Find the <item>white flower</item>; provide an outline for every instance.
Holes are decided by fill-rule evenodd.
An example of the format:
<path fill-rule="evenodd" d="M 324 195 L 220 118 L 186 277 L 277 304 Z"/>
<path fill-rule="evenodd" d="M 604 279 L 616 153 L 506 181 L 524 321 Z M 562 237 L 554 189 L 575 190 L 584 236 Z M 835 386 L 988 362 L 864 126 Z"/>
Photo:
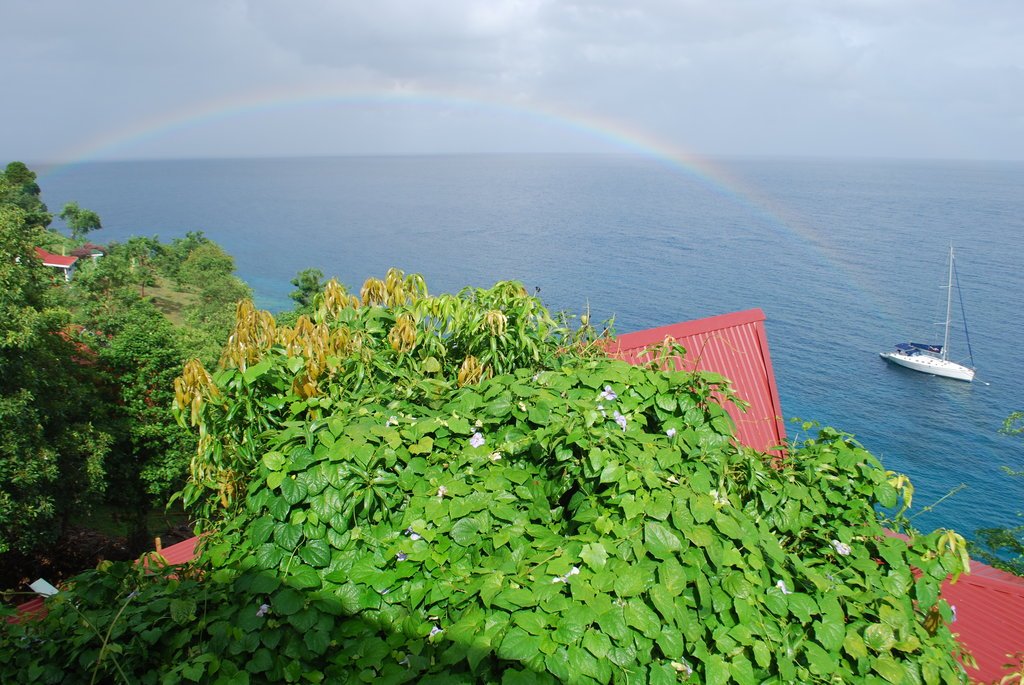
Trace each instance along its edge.
<path fill-rule="evenodd" d="M 667 429 L 666 434 L 669 438 L 673 438 L 676 434 L 676 432 L 677 432 L 675 428 L 671 428 Z"/>
<path fill-rule="evenodd" d="M 475 448 L 482 446 L 485 442 L 484 438 L 480 432 L 475 432 L 471 437 L 469 441 L 470 445 Z"/>
<path fill-rule="evenodd" d="M 398 420 L 396 416 L 393 415 L 388 418 L 386 422 L 386 426 L 398 425 Z"/>
<path fill-rule="evenodd" d="M 431 638 L 444 631 L 442 629 L 436 625 L 434 625 L 431 629 L 429 636 Z"/>
<path fill-rule="evenodd" d="M 672 661 L 670 665 L 674 670 L 678 672 L 683 673 L 687 676 L 692 675 L 692 668 L 685 662 L 676 662 Z"/>
<path fill-rule="evenodd" d="M 446 487 L 442 485 L 443 486 L 439 486 L 437 490 L 437 494 L 438 498 L 443 498 L 447 493 L 447 489 Z"/>
<path fill-rule="evenodd" d="M 262 617 L 267 614 L 270 609 L 271 608 L 269 604 L 263 603 L 259 608 L 256 613 L 256 617 Z"/>
<path fill-rule="evenodd" d="M 850 554 L 852 550 L 850 546 L 837 540 L 832 540 L 831 543 L 832 546 L 838 554 L 842 556 L 846 556 Z"/>
<path fill-rule="evenodd" d="M 568 583 L 569 579 L 573 576 L 577 575 L 581 572 L 578 567 L 574 566 L 563 576 L 557 576 L 552 579 L 552 583 Z"/>
<path fill-rule="evenodd" d="M 785 595 L 793 594 L 786 586 L 784 580 L 780 580 L 776 583 L 776 587 Z"/>
<path fill-rule="evenodd" d="M 627 427 L 627 421 L 626 417 L 621 414 L 616 410 L 613 416 L 616 423 L 625 431 Z"/>
<path fill-rule="evenodd" d="M 610 385 L 606 385 L 604 389 L 600 395 L 601 398 L 611 401 L 617 399 L 617 395 L 614 391 Z"/>
<path fill-rule="evenodd" d="M 490 459 L 494 462 L 501 461 L 502 457 L 501 453 L 496 451 L 497 452 L 493 452 L 490 456 Z"/>
<path fill-rule="evenodd" d="M 520 401 L 519 403 L 518 401 L 518 407 L 520 411 L 525 412 L 527 411 L 527 408 L 524 402 Z"/>
<path fill-rule="evenodd" d="M 714 501 L 715 507 L 720 507 L 725 506 L 729 504 L 729 500 L 718 492 L 717 489 L 714 489 L 709 492 Z"/>

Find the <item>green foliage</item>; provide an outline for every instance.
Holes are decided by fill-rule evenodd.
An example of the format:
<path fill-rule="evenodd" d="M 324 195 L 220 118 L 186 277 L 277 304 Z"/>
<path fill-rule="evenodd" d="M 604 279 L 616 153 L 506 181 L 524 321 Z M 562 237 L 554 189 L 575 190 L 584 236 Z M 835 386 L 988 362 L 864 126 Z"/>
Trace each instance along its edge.
<path fill-rule="evenodd" d="M 83 682 L 87 677 L 112 682 L 657 682 L 732 683 L 795 682 L 966 683 L 950 630 L 951 610 L 938 596 L 941 581 L 966 569 L 963 539 L 948 530 L 898 539 L 886 533 L 875 509 L 899 507 L 911 490 L 850 437 L 830 429 L 788 450 L 785 459 L 739 447 L 722 403 L 731 397 L 721 377 L 630 366 L 601 356 L 590 330 L 572 331 L 557 324 L 517 283 L 431 298 L 419 280 L 393 271 L 386 281 L 369 281 L 359 301 L 329 283 L 313 317 L 279 329 L 269 316 L 242 305 L 221 369 L 212 375 L 191 363 L 176 388 L 176 406 L 201 435 L 187 498 L 219 523 L 206 539 L 201 570 L 144 578 L 119 566 L 80 577 L 74 588 L 49 601 L 53 616 L 42 622 L 0 628 L 0 678 L 21 682 Z M 40 648 L 21 650 L 24 638 Z"/>
<path fill-rule="evenodd" d="M 239 307 L 236 325 L 222 356 L 222 367 L 213 377 L 199 365 L 187 367 L 178 387 L 176 402 L 182 420 L 199 429 L 200 454 L 193 464 L 191 481 L 184 493 L 184 502 L 204 520 L 215 518 L 222 507 L 231 511 L 239 502 L 249 475 L 266 447 L 265 431 L 295 417 L 316 418 L 357 397 L 393 396 L 411 401 L 418 397 L 438 397 L 453 386 L 475 383 L 486 376 L 522 368 L 552 368 L 569 346 L 587 345 L 588 328 L 576 333 L 558 325 L 535 297 L 530 297 L 518 282 L 500 283 L 490 290 L 466 289 L 456 295 L 429 296 L 421 279 L 392 270 L 385 280 L 369 279 L 362 290 L 362 303 L 333 280 L 319 297 L 313 319 L 301 315 L 294 326 L 277 326 L 270 314 L 255 311 L 249 303 Z"/>
<path fill-rule="evenodd" d="M 189 231 L 184 238 L 174 238 L 170 244 L 159 243 L 159 248 L 154 252 L 153 259 L 159 273 L 175 281 L 180 281 L 180 271 L 182 266 L 188 259 L 194 250 L 201 246 L 212 242 L 201 231 Z"/>
<path fill-rule="evenodd" d="M 208 339 L 216 341 L 218 347 L 227 337 L 233 324 L 235 304 L 239 301 L 251 297 L 251 289 L 242 281 L 234 275 L 235 266 L 234 259 L 216 244 L 197 234 L 190 234 L 187 239 L 175 242 L 172 251 L 181 254 L 184 249 L 190 249 L 184 255 L 184 259 L 176 268 L 175 276 L 180 286 L 197 292 L 198 298 L 196 303 L 187 307 L 184 313 L 185 319 L 191 327 L 204 333 Z"/>
<path fill-rule="evenodd" d="M 27 213 L 15 205 L 0 205 L 0 378 L 4 379 L 0 387 L 0 555 L 12 548 L 27 552 L 52 540 L 67 516 L 96 500 L 106 487 L 105 462 L 112 438 L 93 422 L 91 408 L 98 403 L 94 371 L 86 352 L 73 344 L 67 325 L 68 314 L 59 301 L 61 291 L 50 286 L 50 278 L 32 250 L 42 230 L 28 222 Z"/>
<path fill-rule="evenodd" d="M 75 202 L 70 202 L 65 204 L 59 216 L 67 225 L 71 232 L 71 237 L 75 240 L 82 240 L 89 232 L 101 229 L 102 227 L 99 215 L 94 211 L 82 208 Z"/>
<path fill-rule="evenodd" d="M 186 354 L 172 325 L 150 303 L 140 300 L 124 312 L 113 338 L 96 341 L 95 346 L 110 384 L 116 391 L 119 452 L 130 456 L 111 479 L 123 485 L 113 491 L 113 497 L 123 504 L 143 511 L 151 505 L 162 506 L 184 483 L 190 458 L 195 449 L 195 439 L 172 419 L 173 379 L 182 372 Z"/>
<path fill-rule="evenodd" d="M 147 286 L 168 278 L 169 252 L 199 248 L 223 255 L 223 250 L 207 240 L 193 235 L 168 247 L 155 238 L 134 237 L 122 244 L 112 244 L 104 258 L 83 265 L 68 288 L 77 321 L 83 326 L 79 340 L 95 352 L 108 396 L 100 410 L 117 438 L 113 448 L 110 472 L 112 487 L 108 501 L 126 511 L 138 513 L 139 538 L 146 539 L 144 512 L 151 506 L 163 506 L 184 483 L 191 454 L 195 451 L 195 439 L 176 422 L 171 412 L 174 379 L 181 373 L 187 357 L 216 358 L 220 345 L 215 336 L 226 337 L 227 320 L 234 314 L 234 299 L 210 297 L 196 305 L 221 320 L 215 330 L 207 330 L 201 320 L 197 326 L 175 327 L 145 295 Z M 228 272 L 209 275 L 214 284 L 238 281 Z M 245 296 L 249 292 L 244 289 L 231 295 Z M 230 258 L 220 266 L 231 266 Z"/>
<path fill-rule="evenodd" d="M 22 210 L 25 223 L 30 227 L 39 228 L 48 226 L 52 222 L 52 217 L 40 197 L 42 191 L 36 181 L 36 174 L 32 171 L 22 162 L 15 161 L 9 163 L 0 175 L 0 205 L 15 207 Z"/>
<path fill-rule="evenodd" d="M 342 599 L 350 613 L 368 619 L 368 641 L 382 625 L 408 635 L 402 653 L 426 640 L 437 648 L 415 667 L 417 679 L 434 675 L 489 681 L 515 667 L 575 682 L 675 679 L 693 671 L 693 682 L 862 681 L 877 675 L 892 682 L 956 680 L 961 672 L 951 656 L 956 647 L 947 629 L 925 625 L 931 606 L 948 622 L 949 608 L 937 599 L 940 580 L 963 569 L 960 548 L 944 548 L 942 531 L 907 542 L 886 535 L 872 507 L 895 504 L 899 495 L 875 459 L 844 435 L 828 430 L 794 450 L 784 464 L 733 445 L 728 417 L 712 398 L 720 379 L 650 371 L 607 360 L 592 360 L 537 374 L 519 370 L 452 393 L 447 402 L 361 403 L 279 431 L 250 488 L 244 512 L 227 524 L 208 549 L 213 565 L 271 573 L 288 586 Z"/>
<path fill-rule="evenodd" d="M 234 272 L 235 266 L 233 258 L 221 249 L 217 244 L 207 240 L 197 242 L 184 256 L 184 260 L 177 269 L 177 280 L 181 285 L 201 290 L 211 278 L 219 278 Z"/>
<path fill-rule="evenodd" d="M 68 243 L 68 239 L 46 230 L 38 212 L 45 212 L 35 174 L 19 163 L 11 163 L 0 177 L 0 396 L 0 554 L 12 547 L 28 554 L 56 541 L 64 523 L 87 514 L 90 505 L 103 499 L 136 519 L 135 538 L 147 542 L 145 511 L 163 504 L 184 482 L 196 440 L 172 416 L 173 381 L 189 357 L 216 360 L 231 323 L 236 301 L 250 292 L 233 274 L 233 260 L 200 233 L 191 233 L 167 246 L 155 238 L 136 237 L 112 246 L 100 260 L 83 260 L 72 283 L 56 285 L 36 257 L 32 247 Z M 195 302 L 183 315 L 193 324 L 175 329 L 146 297 L 146 288 L 179 276 L 183 263 L 186 275 L 197 283 Z M 71 202 L 61 214 L 80 238 L 84 231 L 99 228 L 99 217 Z"/>
<path fill-rule="evenodd" d="M 297 289 L 290 294 L 291 299 L 296 302 L 297 307 L 302 310 L 309 309 L 313 303 L 314 297 L 322 291 L 325 285 L 323 272 L 315 268 L 308 268 L 299 272 L 294 279 L 291 280 L 291 284 Z"/>

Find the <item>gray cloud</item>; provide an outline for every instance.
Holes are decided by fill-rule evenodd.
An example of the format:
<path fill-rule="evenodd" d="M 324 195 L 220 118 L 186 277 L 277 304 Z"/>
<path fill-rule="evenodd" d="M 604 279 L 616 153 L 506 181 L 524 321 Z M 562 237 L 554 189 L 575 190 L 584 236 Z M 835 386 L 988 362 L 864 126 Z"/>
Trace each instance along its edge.
<path fill-rule="evenodd" d="M 142 130 L 151 122 L 263 97 L 297 100 L 293 107 L 247 110 L 94 151 L 99 156 L 148 156 L 607 149 L 605 143 L 515 113 L 517 108 L 570 112 L 583 119 L 600 119 L 705 154 L 851 155 L 1024 158 L 1024 6 L 1013 0 L 837 0 L 825 3 L 815 0 L 448 0 L 308 1 L 295 3 L 266 0 L 191 0 L 170 4 L 62 0 L 14 1 L 0 5 L 0 39 L 6 54 L 0 85 L 7 97 L 0 134 L 0 146 L 8 156 L 43 161 Z M 408 92 L 434 96 L 418 103 L 310 101 L 304 93 Z M 476 108 L 446 102 L 453 93 L 484 104 Z"/>

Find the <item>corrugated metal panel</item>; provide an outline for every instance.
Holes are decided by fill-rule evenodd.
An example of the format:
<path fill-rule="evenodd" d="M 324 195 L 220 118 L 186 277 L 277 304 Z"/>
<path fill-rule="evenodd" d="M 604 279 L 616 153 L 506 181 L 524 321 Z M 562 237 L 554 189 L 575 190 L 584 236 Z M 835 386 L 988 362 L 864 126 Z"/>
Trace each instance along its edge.
<path fill-rule="evenodd" d="M 175 544 L 161 549 L 159 553 L 169 565 L 177 565 L 191 562 L 196 556 L 196 549 L 200 537 L 193 537 Z M 27 619 L 46 617 L 46 610 L 43 598 L 37 597 L 16 607 L 18 613 L 7 618 L 7 622 L 17 622 Z M 144 564 L 148 562 L 149 553 L 140 558 L 140 562 Z"/>
<path fill-rule="evenodd" d="M 169 565 L 174 565 L 186 563 L 192 561 L 196 555 L 196 549 L 199 539 L 198 537 L 193 537 L 165 548 L 160 552 Z"/>
<path fill-rule="evenodd" d="M 973 683 L 997 682 L 1009 672 L 1003 669 L 1004 664 L 1015 663 L 1009 656 L 1024 651 L 1024 579 L 972 561 L 972 573 L 961 576 L 956 583 L 945 581 L 941 596 L 956 609 L 956 620 L 949 628 L 959 636 L 959 641 L 975 658 L 979 669 L 966 669 Z"/>
<path fill-rule="evenodd" d="M 37 597 L 16 607 L 17 613 L 7 617 L 7 623 L 18 623 L 24 620 L 39 619 L 45 617 L 46 613 L 43 597 Z"/>
<path fill-rule="evenodd" d="M 765 314 L 759 309 L 744 311 L 626 334 L 617 338 L 610 348 L 610 353 L 631 363 L 645 363 L 657 358 L 657 350 L 667 338 L 673 339 L 686 349 L 685 359 L 675 358 L 676 368 L 714 372 L 730 380 L 735 394 L 750 405 L 745 412 L 729 402 L 725 406 L 737 427 L 737 437 L 740 443 L 760 451 L 771 452 L 780 445 L 785 437 L 785 430 L 764 327 Z"/>

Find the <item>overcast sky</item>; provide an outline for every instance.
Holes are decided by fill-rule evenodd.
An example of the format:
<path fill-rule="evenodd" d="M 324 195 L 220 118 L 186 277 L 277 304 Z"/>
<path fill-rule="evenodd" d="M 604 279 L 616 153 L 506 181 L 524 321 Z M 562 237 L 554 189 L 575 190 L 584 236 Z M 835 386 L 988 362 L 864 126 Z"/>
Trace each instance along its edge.
<path fill-rule="evenodd" d="M 3 158 L 37 162 L 109 158 L 566 151 L 570 152 L 630 150 L 630 144 L 710 155 L 873 156 L 915 158 L 1024 159 L 1024 3 L 1019 0 L 245 0 L 178 0 L 171 2 L 95 0 L 0 0 L 0 41 L 4 55 L 0 78 L 0 148 Z"/>

